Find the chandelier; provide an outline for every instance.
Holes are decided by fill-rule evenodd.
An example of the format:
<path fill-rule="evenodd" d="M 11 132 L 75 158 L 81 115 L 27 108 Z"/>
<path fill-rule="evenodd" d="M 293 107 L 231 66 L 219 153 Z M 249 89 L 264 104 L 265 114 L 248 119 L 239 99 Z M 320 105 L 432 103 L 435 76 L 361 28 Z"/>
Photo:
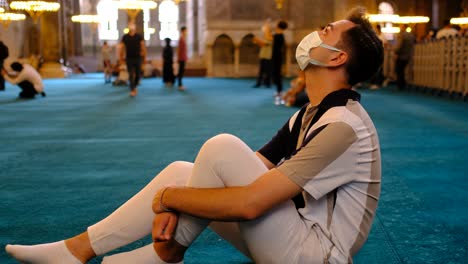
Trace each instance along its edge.
<path fill-rule="evenodd" d="M 282 9 L 284 0 L 275 0 L 277 10 L 278 9 Z"/>
<path fill-rule="evenodd" d="M 144 9 L 154 9 L 157 7 L 157 3 L 153 1 L 149 0 L 120 0 L 115 2 L 117 5 L 118 9 L 121 9 L 126 11 L 129 16 L 131 21 L 134 21 L 139 12 Z"/>
<path fill-rule="evenodd" d="M 60 8 L 60 4 L 56 2 L 36 1 L 14 1 L 10 3 L 10 8 L 14 10 L 21 10 L 26 11 L 33 20 L 34 23 L 37 23 L 38 20 L 41 15 L 45 12 L 55 12 Z"/>
<path fill-rule="evenodd" d="M 1 13 L 0 14 L 0 22 L 3 24 L 4 28 L 7 28 L 9 24 L 13 21 L 25 20 L 26 16 L 24 14 L 20 14 L 7 12 L 3 12 Z"/>
<path fill-rule="evenodd" d="M 369 21 L 375 23 L 382 23 L 387 22 L 399 24 L 409 24 L 426 23 L 430 21 L 429 17 L 423 16 L 401 16 L 394 14 L 369 14 L 368 17 Z"/>
<path fill-rule="evenodd" d="M 82 14 L 80 15 L 75 15 L 71 17 L 72 22 L 81 23 L 99 23 L 100 21 L 98 15 L 90 15 Z"/>
<path fill-rule="evenodd" d="M 451 18 L 450 21 L 451 24 L 463 25 L 467 25 L 468 23 L 468 17 L 454 17 L 456 18 Z"/>

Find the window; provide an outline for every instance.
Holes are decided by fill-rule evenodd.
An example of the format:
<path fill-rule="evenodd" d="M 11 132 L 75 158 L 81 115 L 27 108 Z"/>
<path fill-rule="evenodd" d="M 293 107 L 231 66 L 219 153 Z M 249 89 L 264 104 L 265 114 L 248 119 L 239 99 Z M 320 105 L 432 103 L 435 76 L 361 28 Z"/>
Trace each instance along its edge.
<path fill-rule="evenodd" d="M 112 3 L 112 0 L 100 0 L 97 6 L 97 14 L 101 20 L 98 28 L 99 36 L 99 40 L 118 40 L 119 36 L 117 26 L 118 14 L 118 10 L 116 5 Z"/>
<path fill-rule="evenodd" d="M 178 40 L 179 38 L 178 26 L 179 14 L 179 10 L 178 6 L 174 1 L 170 0 L 163 0 L 159 6 L 159 20 L 161 25 L 160 28 L 159 36 L 161 40 L 168 38 L 172 40 Z"/>
<path fill-rule="evenodd" d="M 386 2 L 381 2 L 378 7 L 378 13 L 380 14 L 393 15 L 394 13 L 394 9 L 392 5 L 390 3 Z M 389 28 L 393 27 L 393 24 L 390 22 L 384 22 L 386 23 L 381 23 L 381 27 L 384 28 Z M 385 38 L 388 40 L 393 40 L 394 37 L 392 33 L 385 33 Z"/>

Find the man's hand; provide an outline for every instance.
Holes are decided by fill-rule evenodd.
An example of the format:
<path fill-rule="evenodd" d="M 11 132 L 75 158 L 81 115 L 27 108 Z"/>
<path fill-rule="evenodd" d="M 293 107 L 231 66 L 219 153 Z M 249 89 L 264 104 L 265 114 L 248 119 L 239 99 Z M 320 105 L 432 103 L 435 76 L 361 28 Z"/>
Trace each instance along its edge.
<path fill-rule="evenodd" d="M 161 242 L 168 241 L 172 238 L 178 223 L 178 214 L 173 212 L 165 212 L 159 213 L 155 216 L 153 223 L 152 234 L 153 242 Z"/>

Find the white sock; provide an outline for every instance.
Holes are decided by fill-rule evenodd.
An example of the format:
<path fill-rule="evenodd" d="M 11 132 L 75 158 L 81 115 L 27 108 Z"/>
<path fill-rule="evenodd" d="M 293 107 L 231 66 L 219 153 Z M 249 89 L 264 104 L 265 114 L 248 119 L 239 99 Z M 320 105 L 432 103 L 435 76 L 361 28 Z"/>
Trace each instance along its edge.
<path fill-rule="evenodd" d="M 33 264 L 83 264 L 74 256 L 73 256 L 66 246 L 64 240 L 52 243 L 51 243 L 28 246 L 18 245 L 6 245 L 5 249 L 7 253 L 20 262 L 28 263 Z"/>
<path fill-rule="evenodd" d="M 126 252 L 104 257 L 102 263 L 103 264 L 126 264 L 130 263 L 147 264 L 168 264 L 160 259 L 153 247 L 153 244 L 150 244 L 143 247 L 136 249 L 132 251 Z M 183 261 L 175 263 L 176 264 L 182 264 Z"/>

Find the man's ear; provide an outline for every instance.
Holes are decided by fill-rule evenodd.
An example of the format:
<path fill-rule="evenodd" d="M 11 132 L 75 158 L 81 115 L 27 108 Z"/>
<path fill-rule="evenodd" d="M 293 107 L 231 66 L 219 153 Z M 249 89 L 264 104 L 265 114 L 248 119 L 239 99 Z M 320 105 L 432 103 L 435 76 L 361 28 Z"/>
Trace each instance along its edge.
<path fill-rule="evenodd" d="M 329 62 L 329 66 L 333 67 L 337 67 L 342 65 L 346 63 L 348 59 L 348 55 L 346 52 L 342 51 L 338 52 L 333 53 L 331 57 Z"/>

